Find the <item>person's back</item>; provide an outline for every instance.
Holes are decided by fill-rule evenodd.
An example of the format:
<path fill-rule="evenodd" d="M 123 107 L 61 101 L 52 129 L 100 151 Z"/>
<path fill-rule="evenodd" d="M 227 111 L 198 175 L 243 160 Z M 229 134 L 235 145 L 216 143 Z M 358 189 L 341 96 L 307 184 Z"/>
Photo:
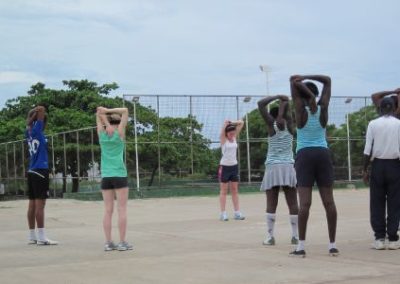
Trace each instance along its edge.
<path fill-rule="evenodd" d="M 372 157 L 382 159 L 395 159 L 400 158 L 400 120 L 390 115 L 386 115 L 373 120 L 370 122 L 368 127 L 371 132 L 368 135 L 366 139 L 372 139 L 371 143 L 372 149 Z M 371 147 L 366 149 L 366 151 L 371 151 Z"/>
<path fill-rule="evenodd" d="M 328 148 L 326 138 L 326 128 L 322 127 L 320 121 L 320 106 L 317 106 L 317 113 L 311 113 L 310 108 L 306 106 L 305 108 L 308 114 L 308 118 L 306 124 L 301 128 L 297 128 L 297 143 L 296 152 L 304 148 L 315 147 L 319 147 Z"/>
<path fill-rule="evenodd" d="M 30 156 L 29 163 L 29 170 L 40 169 L 48 169 L 48 163 L 47 140 L 45 136 L 43 131 L 44 127 L 44 122 L 40 120 L 36 120 L 38 121 L 33 122 L 31 127 L 26 130 L 26 135 L 28 147 L 28 151 Z"/>
<path fill-rule="evenodd" d="M 117 129 L 112 136 L 108 136 L 105 131 L 99 132 L 99 141 L 101 149 L 101 177 L 127 177 L 127 172 L 124 161 L 124 154 L 125 144 L 119 135 Z"/>
<path fill-rule="evenodd" d="M 381 117 L 371 121 L 368 126 L 366 136 L 366 140 L 364 152 L 363 178 L 365 183 L 370 185 L 370 222 L 375 235 L 374 248 L 380 250 L 387 248 L 392 250 L 400 248 L 398 232 L 400 217 L 400 174 L 400 121 L 394 117 L 394 112 L 395 106 L 393 100 L 389 97 L 384 97 L 379 104 Z M 371 171 L 367 168 L 372 160 Z M 386 243 L 386 238 L 388 238 L 389 244 Z"/>
<path fill-rule="evenodd" d="M 294 163 L 292 146 L 293 142 L 293 136 L 288 130 L 286 126 L 283 130 L 278 129 L 276 121 L 273 126 L 275 131 L 275 135 L 268 137 L 268 150 L 265 164 L 289 163 Z"/>

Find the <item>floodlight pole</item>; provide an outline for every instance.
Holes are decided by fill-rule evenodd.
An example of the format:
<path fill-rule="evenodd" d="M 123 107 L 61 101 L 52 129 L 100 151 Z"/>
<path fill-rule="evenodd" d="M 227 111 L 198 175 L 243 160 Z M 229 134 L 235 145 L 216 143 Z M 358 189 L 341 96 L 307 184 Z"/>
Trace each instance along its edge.
<path fill-rule="evenodd" d="M 261 72 L 265 73 L 266 79 L 266 94 L 268 97 L 270 93 L 269 90 L 269 78 L 268 74 L 270 70 L 269 66 L 265 64 L 261 64 L 263 65 L 259 65 L 259 67 L 261 71 Z M 268 103 L 267 107 L 268 113 L 270 109 L 270 105 Z"/>
<path fill-rule="evenodd" d="M 136 108 L 136 104 L 139 99 L 139 97 L 134 97 L 133 99 L 134 105 L 133 103 L 134 115 L 134 129 L 135 147 L 135 153 L 136 171 L 137 190 L 138 191 L 140 191 L 140 184 L 139 169 L 138 152 L 138 148 L 137 131 L 137 127 Z"/>
<path fill-rule="evenodd" d="M 248 118 L 248 114 L 247 111 L 245 115 L 246 125 L 246 139 L 247 153 L 247 157 L 248 175 L 248 184 L 252 183 L 251 182 L 251 172 L 250 155 L 250 151 L 249 134 L 249 127 Z M 246 103 L 250 102 L 251 98 L 250 96 L 244 98 L 243 102 Z"/>
<path fill-rule="evenodd" d="M 351 161 L 351 157 L 350 140 L 350 134 L 349 117 L 349 111 L 347 111 L 346 116 L 347 135 L 347 141 L 348 167 L 348 179 L 350 183 L 352 180 Z M 350 104 L 352 100 L 351 98 L 347 98 L 345 101 L 346 104 Z"/>

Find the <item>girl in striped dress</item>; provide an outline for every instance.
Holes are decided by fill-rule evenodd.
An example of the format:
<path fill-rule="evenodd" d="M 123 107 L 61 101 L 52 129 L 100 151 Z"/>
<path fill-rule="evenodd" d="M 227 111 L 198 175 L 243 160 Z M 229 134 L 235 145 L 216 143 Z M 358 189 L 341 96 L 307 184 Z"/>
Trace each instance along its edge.
<path fill-rule="evenodd" d="M 296 174 L 294 169 L 293 148 L 292 150 L 293 134 L 292 121 L 290 115 L 288 104 L 288 97 L 283 95 L 270 96 L 263 99 L 258 102 L 258 107 L 260 112 L 266 123 L 268 132 L 268 150 L 265 164 L 266 168 L 262 184 L 260 190 L 266 192 L 266 212 L 267 234 L 266 238 L 263 243 L 265 245 L 275 245 L 274 230 L 278 200 L 280 188 L 282 188 L 284 193 L 289 210 L 292 233 L 291 240 L 291 244 L 297 244 L 298 240 L 298 208 L 296 186 Z M 279 107 L 274 107 L 268 112 L 266 106 L 273 101 L 279 99 Z"/>

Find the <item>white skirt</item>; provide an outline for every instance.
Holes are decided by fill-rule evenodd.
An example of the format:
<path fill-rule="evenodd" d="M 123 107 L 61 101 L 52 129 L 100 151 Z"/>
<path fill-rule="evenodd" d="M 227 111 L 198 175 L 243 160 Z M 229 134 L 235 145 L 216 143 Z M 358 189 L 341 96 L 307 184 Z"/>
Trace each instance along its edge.
<path fill-rule="evenodd" d="M 294 164 L 290 163 L 286 163 L 284 164 L 274 164 L 266 165 L 266 169 L 260 189 L 260 191 L 265 191 L 277 186 L 287 186 L 292 188 L 296 187 L 297 182 L 296 177 L 296 173 L 294 168 Z"/>

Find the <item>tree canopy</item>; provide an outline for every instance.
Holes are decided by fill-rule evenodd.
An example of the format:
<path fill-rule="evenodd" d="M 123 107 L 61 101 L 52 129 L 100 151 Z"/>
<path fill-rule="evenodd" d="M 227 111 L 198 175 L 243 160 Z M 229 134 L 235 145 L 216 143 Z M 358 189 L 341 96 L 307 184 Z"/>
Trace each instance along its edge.
<path fill-rule="evenodd" d="M 79 177 L 84 177 L 93 164 L 100 162 L 99 147 L 97 143 L 97 133 L 91 129 L 83 131 L 78 134 L 68 131 L 95 126 L 95 114 L 97 106 L 103 106 L 110 108 L 126 106 L 129 110 L 130 118 L 127 129 L 127 157 L 128 172 L 134 177 L 135 160 L 134 147 L 133 103 L 122 98 L 109 96 L 110 93 L 118 89 L 117 83 L 99 85 L 95 82 L 84 80 L 71 80 L 63 82 L 64 88 L 60 90 L 47 88 L 45 84 L 39 82 L 31 87 L 27 96 L 21 96 L 7 101 L 4 108 L 0 112 L 0 118 L 2 122 L 0 129 L 0 143 L 24 139 L 24 132 L 27 114 L 34 106 L 43 105 L 46 109 L 49 117 L 45 134 L 53 139 L 55 159 L 54 166 L 49 155 L 50 165 L 55 168 L 55 173 L 62 173 L 64 181 L 64 192 L 66 187 L 66 176 L 70 174 L 73 178 L 73 191 L 79 191 Z M 197 172 L 208 172 L 210 163 L 215 163 L 215 156 L 209 148 L 210 141 L 201 134 L 203 126 L 190 116 L 182 118 L 160 117 L 152 108 L 136 103 L 136 110 L 138 141 L 138 149 L 140 162 L 139 166 L 141 172 L 149 170 L 152 174 L 148 185 L 152 185 L 155 173 L 158 169 L 158 157 L 160 153 L 160 163 L 165 172 L 175 172 L 181 169 L 187 171 L 192 169 L 191 160 L 193 155 L 193 166 Z M 68 132 L 60 135 L 55 134 L 66 131 Z M 23 165 L 18 165 L 18 173 Z M 94 148 L 90 145 L 94 139 Z"/>

